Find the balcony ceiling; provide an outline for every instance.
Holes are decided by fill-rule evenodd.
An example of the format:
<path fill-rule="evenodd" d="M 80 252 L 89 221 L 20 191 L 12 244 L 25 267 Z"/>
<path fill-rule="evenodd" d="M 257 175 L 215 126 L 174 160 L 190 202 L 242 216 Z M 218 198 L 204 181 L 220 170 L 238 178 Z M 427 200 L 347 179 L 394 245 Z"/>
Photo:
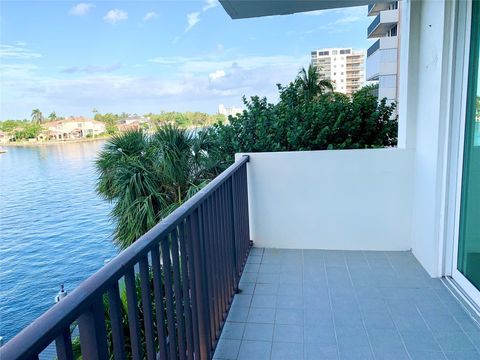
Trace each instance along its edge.
<path fill-rule="evenodd" d="M 362 6 L 374 3 L 389 2 L 385 0 L 302 0 L 220 0 L 220 2 L 229 16 L 233 19 L 249 18 L 256 17 L 278 15 L 284 15 L 302 12 L 357 6 Z"/>

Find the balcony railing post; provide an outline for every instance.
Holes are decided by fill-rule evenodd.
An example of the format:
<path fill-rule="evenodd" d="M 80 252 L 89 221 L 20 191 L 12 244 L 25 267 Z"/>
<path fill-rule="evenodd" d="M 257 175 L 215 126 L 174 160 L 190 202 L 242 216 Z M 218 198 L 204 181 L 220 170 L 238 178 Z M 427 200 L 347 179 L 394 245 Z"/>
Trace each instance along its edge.
<path fill-rule="evenodd" d="M 61 335 L 57 337 L 55 341 L 57 356 L 59 360 L 72 360 L 73 358 L 73 351 L 72 347 L 70 329 L 66 328 L 62 333 Z"/>
<path fill-rule="evenodd" d="M 81 351 L 83 359 L 96 360 L 103 360 L 108 358 L 108 353 L 105 322 L 104 317 L 103 299 L 100 296 L 94 303 L 90 309 L 85 312 L 79 317 L 78 321 L 80 337 Z"/>
<path fill-rule="evenodd" d="M 196 287 L 197 313 L 198 320 L 199 346 L 200 350 L 199 359 L 203 360 L 209 359 L 210 353 L 210 330 L 206 320 L 210 318 L 210 313 L 208 297 L 208 285 L 206 279 L 206 268 L 202 252 L 203 234 L 203 227 L 199 219 L 201 219 L 202 211 L 200 206 L 192 216 L 191 229 L 193 250 L 194 266 L 194 274 Z"/>
<path fill-rule="evenodd" d="M 237 234 L 238 232 L 237 225 L 238 227 L 237 220 L 237 193 L 235 181 L 236 181 L 236 172 L 234 172 L 230 178 L 231 190 L 230 205 L 231 203 L 230 210 L 230 214 L 232 221 L 232 232 L 231 236 L 233 241 L 233 250 L 234 272 L 234 291 L 238 292 L 239 275 L 240 271 L 238 261 L 238 250 L 237 246 L 238 242 L 238 238 Z"/>

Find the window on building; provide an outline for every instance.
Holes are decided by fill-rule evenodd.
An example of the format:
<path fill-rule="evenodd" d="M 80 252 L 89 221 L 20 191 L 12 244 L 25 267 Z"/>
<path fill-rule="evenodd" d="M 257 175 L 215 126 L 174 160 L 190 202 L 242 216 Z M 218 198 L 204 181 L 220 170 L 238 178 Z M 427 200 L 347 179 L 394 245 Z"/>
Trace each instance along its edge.
<path fill-rule="evenodd" d="M 336 72 L 334 72 L 333 75 L 336 75 Z"/>
<path fill-rule="evenodd" d="M 332 50 L 332 55 L 337 55 L 337 50 Z"/>

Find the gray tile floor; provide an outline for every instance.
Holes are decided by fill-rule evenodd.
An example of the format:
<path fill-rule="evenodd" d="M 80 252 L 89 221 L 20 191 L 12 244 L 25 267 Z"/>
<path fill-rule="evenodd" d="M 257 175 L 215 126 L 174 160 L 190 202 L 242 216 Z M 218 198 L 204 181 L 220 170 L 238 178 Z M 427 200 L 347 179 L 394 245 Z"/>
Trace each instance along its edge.
<path fill-rule="evenodd" d="M 252 248 L 240 285 L 242 293 L 235 296 L 233 303 L 215 353 L 214 359 L 233 359 L 246 360 L 269 359 L 277 360 L 314 359 L 377 359 L 381 360 L 412 359 L 480 359 L 480 329 L 440 280 L 430 278 L 410 252 L 325 251 L 317 250 L 285 250 Z"/>

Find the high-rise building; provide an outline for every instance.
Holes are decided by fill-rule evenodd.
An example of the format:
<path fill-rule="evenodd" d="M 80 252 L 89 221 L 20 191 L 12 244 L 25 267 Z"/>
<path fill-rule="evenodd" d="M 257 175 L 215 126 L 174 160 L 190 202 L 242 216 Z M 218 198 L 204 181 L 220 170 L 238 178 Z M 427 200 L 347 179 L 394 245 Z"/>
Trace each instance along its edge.
<path fill-rule="evenodd" d="M 372 23 L 368 26 L 367 33 L 367 37 L 371 39 L 377 39 L 370 47 L 367 51 L 366 70 L 366 77 L 367 81 L 378 81 L 378 96 L 380 99 L 385 98 L 390 102 L 398 102 L 398 69 L 399 47 L 398 35 L 399 31 L 399 12 L 402 10 L 399 7 L 399 1 L 389 1 L 385 2 L 370 4 L 368 7 L 368 16 L 374 16 Z"/>
<path fill-rule="evenodd" d="M 312 65 L 316 66 L 318 70 L 321 79 L 329 79 L 334 83 L 335 91 L 350 95 L 363 86 L 365 81 L 365 53 L 360 51 L 355 51 L 350 48 L 329 48 L 316 50 L 311 52 L 311 61 Z"/>
<path fill-rule="evenodd" d="M 238 114 L 244 113 L 243 112 L 244 108 L 238 108 L 234 106 L 228 107 L 224 106 L 223 104 L 219 104 L 218 107 L 218 113 L 223 115 L 227 117 L 230 116 L 234 116 L 234 117 Z"/>

